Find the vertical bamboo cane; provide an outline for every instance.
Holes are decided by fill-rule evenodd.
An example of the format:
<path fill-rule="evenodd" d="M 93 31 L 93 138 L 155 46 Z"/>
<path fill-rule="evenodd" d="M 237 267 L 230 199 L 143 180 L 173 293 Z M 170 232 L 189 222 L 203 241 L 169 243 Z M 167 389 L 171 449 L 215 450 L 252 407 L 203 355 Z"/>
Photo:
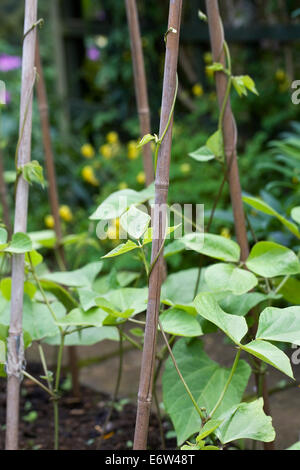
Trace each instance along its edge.
<path fill-rule="evenodd" d="M 12 288 L 11 311 L 9 334 L 7 345 L 8 354 L 7 359 L 7 394 L 6 449 L 13 450 L 18 448 L 19 401 L 20 383 L 24 353 L 22 326 L 23 295 L 24 289 L 24 254 L 14 254 L 12 258 Z M 34 60 L 35 54 L 36 32 L 35 24 L 37 20 L 37 0 L 25 0 L 25 7 L 24 34 L 22 61 L 22 77 L 20 111 L 20 125 L 19 129 L 20 137 L 19 151 L 17 157 L 17 164 L 19 168 L 31 160 L 32 110 L 33 90 L 35 77 Z M 26 232 L 27 226 L 28 196 L 28 184 L 20 175 L 16 185 L 14 232 Z"/>
<path fill-rule="evenodd" d="M 245 261 L 249 253 L 249 249 L 245 219 L 241 191 L 237 158 L 236 146 L 237 138 L 237 130 L 235 120 L 231 108 L 230 100 L 228 98 L 224 115 L 223 126 L 224 144 L 228 170 L 228 178 L 234 218 L 236 237 L 241 249 L 241 260 Z M 219 62 L 225 65 L 224 40 L 223 28 L 219 12 L 218 0 L 206 0 L 207 12 L 212 51 L 214 61 Z M 227 86 L 227 76 L 222 72 L 216 72 L 216 83 L 219 106 L 221 107 L 224 100 Z"/>
<path fill-rule="evenodd" d="M 144 343 L 140 376 L 140 381 L 138 397 L 138 404 L 134 442 L 134 450 L 146 449 L 150 412 L 152 400 L 152 393 L 156 346 L 157 327 L 160 304 L 160 294 L 162 278 L 162 272 L 163 250 L 160 250 L 163 243 L 166 217 L 166 206 L 169 183 L 169 174 L 173 120 L 173 116 L 169 127 L 160 147 L 157 164 L 155 183 L 155 203 L 153 213 L 153 238 L 151 260 L 154 264 L 149 279 L 149 292 Z M 178 57 L 180 24 L 181 18 L 182 0 L 170 0 L 169 12 L 168 31 L 172 31 L 167 36 L 161 113 L 160 128 L 160 137 L 165 129 L 170 115 L 176 87 L 176 76 Z"/>
<path fill-rule="evenodd" d="M 234 218 L 236 237 L 241 249 L 241 260 L 245 262 L 249 253 L 249 248 L 244 211 L 243 206 L 236 147 L 237 141 L 237 129 L 230 102 L 230 98 L 228 98 L 225 110 L 223 122 L 223 131 L 225 154 L 227 163 L 228 179 L 230 189 L 231 201 Z M 225 67 L 226 63 L 224 49 L 224 32 L 219 10 L 218 0 L 206 0 L 206 4 L 208 21 L 212 51 L 214 61 L 222 63 Z M 219 106 L 222 107 L 225 97 L 228 78 L 223 72 L 216 72 L 216 84 Z M 264 404 L 264 409 L 267 414 L 270 414 L 270 409 L 268 392 L 266 382 L 266 378 L 262 377 L 263 382 L 262 385 Z M 273 443 L 265 443 L 265 449 L 273 449 Z M 259 385 L 260 374 L 255 374 L 256 384 Z"/>
<path fill-rule="evenodd" d="M 126 0 L 125 3 L 130 36 L 131 49 L 133 65 L 135 92 L 137 104 L 140 126 L 141 137 L 147 134 L 151 133 L 150 113 L 148 100 L 147 87 L 147 82 L 146 78 L 142 45 L 136 1 L 134 0 Z M 142 148 L 143 156 L 143 162 L 146 179 L 146 184 L 149 185 L 154 179 L 154 172 L 153 167 L 151 147 L 149 143 Z"/>
<path fill-rule="evenodd" d="M 49 186 L 48 185 L 49 199 L 52 213 L 54 220 L 54 226 L 57 242 L 57 250 L 63 265 L 66 269 L 66 262 L 64 249 L 61 243 L 62 235 L 61 223 L 59 213 L 59 200 L 56 181 L 56 177 L 53 152 L 51 139 L 49 117 L 49 110 L 47 94 L 43 70 L 39 49 L 39 45 L 37 40 L 36 45 L 36 51 L 35 60 L 38 77 L 36 86 L 37 92 L 37 97 L 40 115 L 45 156 L 45 161 Z M 77 352 L 76 347 L 72 346 L 69 349 L 69 363 L 72 379 L 72 390 L 75 397 L 80 395 L 79 377 L 77 363 Z"/>

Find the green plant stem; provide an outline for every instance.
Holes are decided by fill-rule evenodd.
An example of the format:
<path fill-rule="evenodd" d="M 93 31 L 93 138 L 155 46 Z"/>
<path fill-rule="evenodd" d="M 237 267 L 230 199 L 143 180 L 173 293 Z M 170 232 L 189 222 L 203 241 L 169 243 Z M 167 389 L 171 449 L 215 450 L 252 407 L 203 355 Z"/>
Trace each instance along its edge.
<path fill-rule="evenodd" d="M 128 336 L 123 330 L 121 333 L 123 337 L 135 347 L 140 350 L 144 349 L 143 348 L 142 345 L 141 345 Z"/>
<path fill-rule="evenodd" d="M 57 363 L 56 375 L 55 380 L 55 386 L 54 391 L 56 398 L 53 402 L 54 410 L 54 450 L 58 450 L 59 448 L 59 411 L 58 398 L 60 378 L 62 362 L 63 351 L 64 345 L 64 341 L 65 337 L 63 333 L 61 333 L 61 340 L 58 352 Z"/>
<path fill-rule="evenodd" d="M 54 392 L 49 388 L 47 387 L 42 383 L 38 380 L 32 376 L 27 371 L 23 370 L 22 373 L 22 374 L 28 378 L 45 391 L 53 398 L 56 398 L 56 396 Z"/>
<path fill-rule="evenodd" d="M 148 279 L 149 275 L 149 267 L 146 259 L 145 254 L 143 247 L 139 241 L 138 242 L 140 250 L 141 257 L 144 265 L 147 277 Z"/>
<path fill-rule="evenodd" d="M 164 331 L 159 317 L 158 319 L 158 323 L 164 340 L 167 347 L 172 360 L 175 368 L 180 379 L 196 410 L 199 415 L 201 420 L 204 425 L 205 422 L 205 417 L 203 413 L 199 407 L 191 391 L 183 377 L 181 373 L 174 355 Z"/>
<path fill-rule="evenodd" d="M 222 392 L 215 406 L 211 412 L 209 416 L 210 420 L 211 419 L 220 405 L 231 382 L 239 361 L 241 350 L 239 347 L 230 373 L 230 374 Z"/>
<path fill-rule="evenodd" d="M 52 390 L 53 390 L 52 384 L 49 378 L 48 374 L 48 370 L 44 353 L 43 349 L 41 344 L 39 343 L 38 347 L 41 360 L 41 361 L 46 378 L 48 385 L 49 389 Z"/>

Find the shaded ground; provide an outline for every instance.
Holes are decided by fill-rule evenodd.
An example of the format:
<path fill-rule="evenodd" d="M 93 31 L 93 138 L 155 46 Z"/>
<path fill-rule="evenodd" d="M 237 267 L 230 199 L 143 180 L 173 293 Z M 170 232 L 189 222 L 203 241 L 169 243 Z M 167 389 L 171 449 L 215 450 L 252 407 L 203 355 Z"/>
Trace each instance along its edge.
<path fill-rule="evenodd" d="M 81 369 L 80 380 L 84 387 L 83 402 L 75 403 L 67 396 L 64 400 L 61 414 L 62 418 L 62 448 L 81 449 L 92 449 L 99 448 L 99 437 L 108 411 L 107 400 L 113 394 L 118 366 L 118 360 L 117 356 L 107 359 L 106 356 L 117 350 L 117 343 L 105 341 L 95 346 L 78 348 L 81 360 L 97 357 L 104 357 L 104 361 Z M 121 411 L 114 410 L 112 417 L 112 422 L 107 429 L 108 438 L 101 442 L 100 449 L 125 449 L 130 447 L 133 436 L 136 410 L 135 406 L 138 387 L 141 352 L 135 349 L 126 352 L 124 356 L 124 367 L 120 390 L 120 397 L 130 398 L 131 403 L 127 403 Z M 296 386 L 273 394 L 270 398 L 274 426 L 277 434 L 276 441 L 276 449 L 285 449 L 300 439 L 300 416 L 299 412 L 300 396 L 300 388 Z M 48 400 L 42 392 L 31 387 L 27 384 L 28 393 L 33 394 L 23 398 L 23 405 L 28 400 L 35 404 L 39 414 L 38 424 L 23 422 L 22 427 L 26 435 L 22 442 L 26 449 L 31 445 L 40 445 L 44 448 L 52 448 L 52 438 L 46 443 L 43 439 L 44 434 L 52 434 L 52 413 L 48 406 Z M 225 366 L 231 366 L 235 352 L 232 346 L 224 345 L 222 336 L 206 335 L 205 340 L 205 348 L 210 357 Z M 150 442 L 151 449 L 160 448 L 159 428 L 156 418 L 153 414 L 151 423 Z M 285 376 L 273 368 L 269 367 L 267 376 L 269 388 L 275 388 L 281 380 L 285 380 Z M 38 353 L 34 346 L 28 350 L 28 358 L 30 362 L 38 361 Z M 296 380 L 300 383 L 300 365 L 293 367 Z M 46 348 L 49 362 L 54 357 L 55 348 Z M 0 423 L 5 423 L 3 406 L 1 406 Z M 249 385 L 248 390 L 250 394 L 254 392 L 254 384 L 252 380 Z M 164 423 L 164 432 L 171 428 L 167 418 Z M 1 395 L 1 405 L 4 405 L 4 395 L 2 390 Z M 159 401 L 161 399 L 161 389 L 158 388 Z M 168 446 L 175 446 L 174 442 L 168 441 Z M 38 404 L 41 397 L 44 405 Z M 292 354 L 293 350 L 289 350 L 288 355 Z"/>

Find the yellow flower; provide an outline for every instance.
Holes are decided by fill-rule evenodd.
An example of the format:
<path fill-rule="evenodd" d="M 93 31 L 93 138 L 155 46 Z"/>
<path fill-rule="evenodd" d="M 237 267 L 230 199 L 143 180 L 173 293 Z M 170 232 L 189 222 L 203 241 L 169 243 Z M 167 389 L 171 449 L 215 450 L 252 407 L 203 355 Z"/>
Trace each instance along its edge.
<path fill-rule="evenodd" d="M 292 178 L 292 183 L 294 184 L 298 184 L 299 182 L 299 181 L 298 177 L 294 175 Z"/>
<path fill-rule="evenodd" d="M 112 148 L 110 144 L 105 144 L 101 146 L 99 150 L 103 157 L 107 160 L 111 159 L 113 155 L 113 153 Z"/>
<path fill-rule="evenodd" d="M 206 64 L 210 64 L 214 61 L 213 60 L 211 52 L 206 52 L 205 54 L 204 52 L 203 59 L 204 57 L 204 61 Z"/>
<path fill-rule="evenodd" d="M 128 158 L 131 160 L 135 160 L 137 157 L 138 159 L 139 151 L 137 147 L 137 143 L 134 141 L 130 141 L 128 144 Z"/>
<path fill-rule="evenodd" d="M 128 186 L 126 182 L 120 182 L 118 188 L 119 186 L 120 191 L 121 190 L 128 188 Z"/>
<path fill-rule="evenodd" d="M 213 78 L 214 76 L 214 71 L 209 68 L 206 67 L 205 70 L 206 76 L 209 78 Z"/>
<path fill-rule="evenodd" d="M 203 89 L 202 85 L 198 83 L 194 85 L 192 89 L 193 94 L 198 97 L 202 96 L 204 92 Z"/>
<path fill-rule="evenodd" d="M 62 219 L 67 222 L 68 222 L 72 221 L 73 217 L 73 215 L 70 208 L 66 205 L 62 205 L 59 209 L 59 214 Z"/>
<path fill-rule="evenodd" d="M 191 170 L 191 165 L 188 163 L 184 163 L 180 165 L 180 169 L 181 173 L 186 174 L 190 172 Z"/>
<path fill-rule="evenodd" d="M 140 184 L 144 184 L 146 180 L 145 173 L 142 171 L 141 173 L 140 171 L 136 177 L 137 182 Z"/>
<path fill-rule="evenodd" d="M 285 81 L 286 77 L 286 74 L 284 70 L 282 69 L 277 69 L 275 73 L 275 77 L 278 82 L 281 82 Z"/>
<path fill-rule="evenodd" d="M 50 229 L 54 228 L 55 223 L 54 221 L 54 217 L 52 215 L 48 215 L 46 216 L 45 216 L 44 220 L 46 227 L 50 228 Z"/>
<path fill-rule="evenodd" d="M 231 239 L 230 231 L 227 227 L 223 227 L 221 230 L 220 235 L 224 237 L 224 238 Z"/>
<path fill-rule="evenodd" d="M 117 132 L 112 131 L 110 132 L 106 135 L 106 139 L 109 144 L 114 144 L 118 142 L 119 138 Z"/>
<path fill-rule="evenodd" d="M 85 158 L 90 159 L 94 157 L 95 153 L 95 151 L 92 145 L 90 144 L 84 144 L 81 148 L 81 153 Z"/>
<path fill-rule="evenodd" d="M 99 184 L 99 182 L 96 177 L 94 173 L 94 171 L 92 167 L 88 165 L 89 166 L 86 166 L 82 169 L 81 174 L 84 181 L 94 186 L 98 186 Z"/>

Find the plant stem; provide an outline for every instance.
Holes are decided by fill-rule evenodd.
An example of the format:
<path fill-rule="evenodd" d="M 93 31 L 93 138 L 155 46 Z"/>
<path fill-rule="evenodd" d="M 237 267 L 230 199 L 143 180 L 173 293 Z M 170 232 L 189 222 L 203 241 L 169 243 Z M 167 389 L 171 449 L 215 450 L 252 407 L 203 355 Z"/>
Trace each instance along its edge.
<path fill-rule="evenodd" d="M 220 405 L 231 382 L 234 374 L 236 370 L 239 360 L 241 352 L 241 350 L 239 347 L 230 373 L 230 374 L 222 392 L 216 404 L 210 414 L 210 419 L 211 419 Z"/>
<path fill-rule="evenodd" d="M 63 333 L 61 333 L 61 340 L 58 352 L 57 363 L 57 368 L 56 372 L 54 392 L 57 398 L 53 400 L 54 414 L 54 450 L 58 450 L 59 448 L 59 407 L 58 403 L 60 378 L 62 362 L 62 358 L 64 345 L 64 341 L 65 337 Z"/>
<path fill-rule="evenodd" d="M 196 411 L 199 415 L 202 422 L 203 423 L 205 422 L 205 418 L 203 413 L 199 407 L 191 391 L 182 375 L 172 350 L 170 346 L 167 338 L 163 329 L 160 319 L 158 319 L 158 323 L 164 340 L 167 347 L 173 363 L 175 368 L 182 383 L 194 406 Z"/>
<path fill-rule="evenodd" d="M 30 379 L 33 382 L 49 394 L 51 397 L 56 398 L 56 396 L 54 392 L 49 388 L 45 386 L 45 385 L 35 378 L 30 374 L 26 371 L 25 370 L 21 373 L 23 373 L 23 375 Z"/>

